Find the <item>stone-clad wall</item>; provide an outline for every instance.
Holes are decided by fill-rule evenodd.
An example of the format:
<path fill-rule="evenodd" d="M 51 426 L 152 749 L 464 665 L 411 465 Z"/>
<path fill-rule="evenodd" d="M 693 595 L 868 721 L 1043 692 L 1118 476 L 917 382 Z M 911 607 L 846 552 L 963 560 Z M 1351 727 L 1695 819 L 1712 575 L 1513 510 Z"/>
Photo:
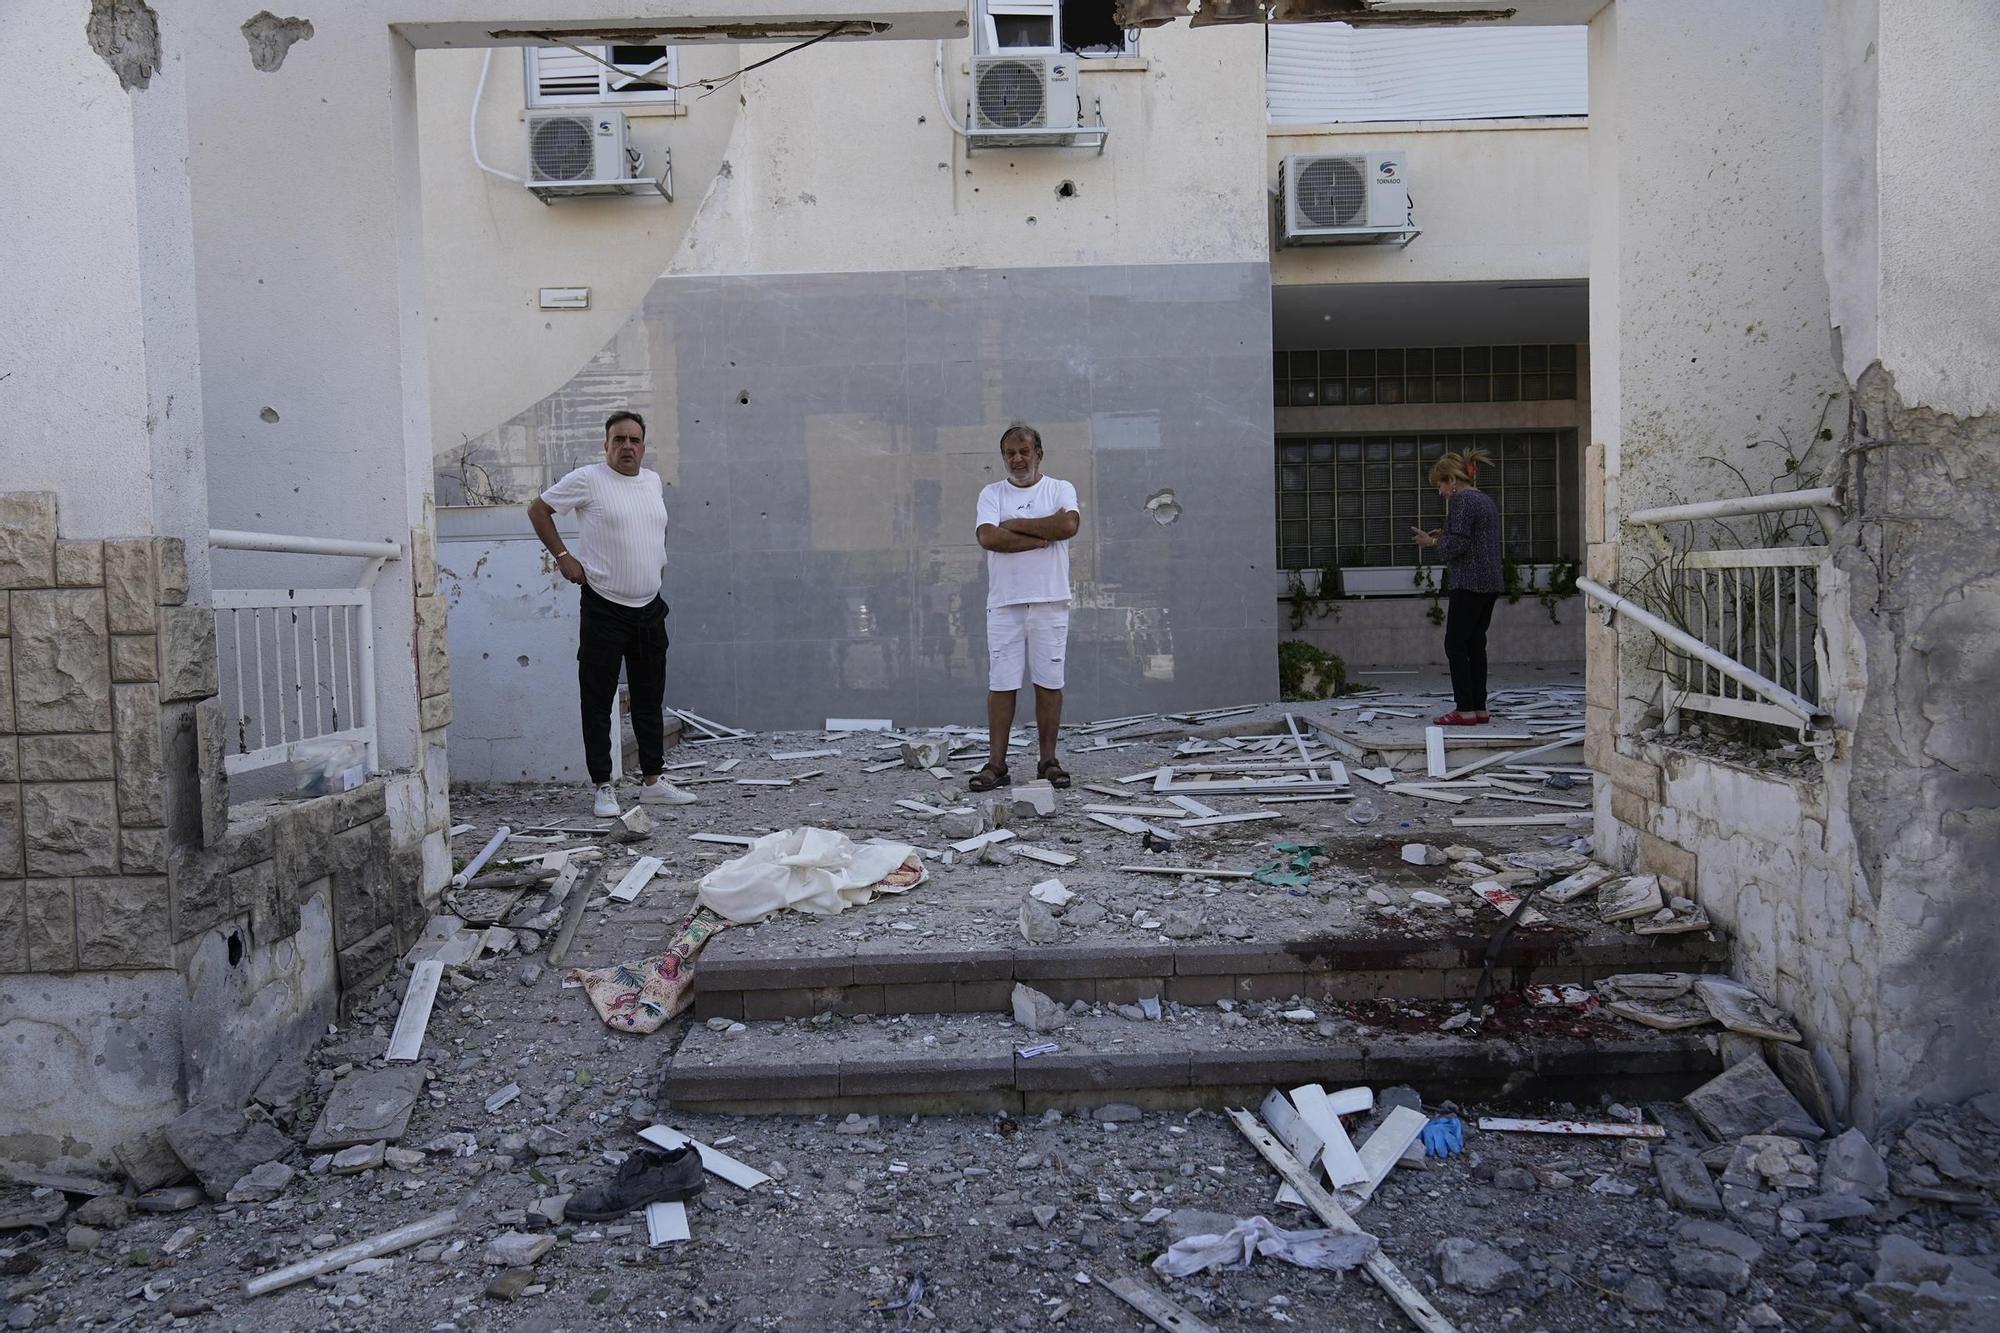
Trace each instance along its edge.
<path fill-rule="evenodd" d="M 0 493 L 0 971 L 53 973 L 171 967 L 177 932 L 171 868 L 173 846 L 220 833 L 228 815 L 221 769 L 222 720 L 216 706 L 213 621 L 206 609 L 188 606 L 184 554 L 179 539 L 67 540 L 59 538 L 53 493 Z"/>
<path fill-rule="evenodd" d="M 187 605 L 184 555 L 178 538 L 61 539 L 54 494 L 0 493 L 0 973 L 140 972 L 184 966 L 204 933 L 235 919 L 250 927 L 246 947 L 270 946 L 297 933 L 302 902 L 327 892 L 343 993 L 374 983 L 422 927 L 420 849 L 393 852 L 381 780 L 340 796 L 229 811 L 223 761 L 226 721 L 217 699 L 214 622 L 209 608 Z M 441 695 L 448 680 L 441 665 L 433 674 Z"/>

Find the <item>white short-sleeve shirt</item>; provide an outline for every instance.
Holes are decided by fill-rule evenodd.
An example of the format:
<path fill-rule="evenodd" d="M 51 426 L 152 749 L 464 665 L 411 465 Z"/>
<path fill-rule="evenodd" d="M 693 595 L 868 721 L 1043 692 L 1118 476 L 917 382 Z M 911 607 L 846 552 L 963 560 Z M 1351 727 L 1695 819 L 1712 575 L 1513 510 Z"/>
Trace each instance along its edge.
<path fill-rule="evenodd" d="M 540 497 L 556 513 L 577 512 L 581 535 L 571 552 L 582 564 L 589 589 L 609 601 L 632 608 L 646 607 L 660 594 L 666 558 L 665 537 L 668 522 L 660 474 L 642 467 L 636 475 L 627 477 L 601 461 L 573 470 L 545 490 Z"/>
<path fill-rule="evenodd" d="M 988 607 L 1040 602 L 1068 602 L 1070 598 L 1068 541 L 1063 539 L 1036 550 L 1016 552 L 987 552 Z M 984 487 L 979 495 L 976 526 L 997 525 L 1009 518 L 1047 518 L 1066 511 L 1080 512 L 1077 494 L 1072 483 L 1043 475 L 1033 486 L 1019 487 L 1005 477 Z"/>

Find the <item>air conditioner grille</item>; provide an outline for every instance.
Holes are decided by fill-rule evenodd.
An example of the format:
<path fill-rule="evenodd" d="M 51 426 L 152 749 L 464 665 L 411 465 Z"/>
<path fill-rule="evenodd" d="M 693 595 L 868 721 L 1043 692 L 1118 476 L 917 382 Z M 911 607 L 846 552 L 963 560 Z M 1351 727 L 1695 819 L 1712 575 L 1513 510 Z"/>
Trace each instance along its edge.
<path fill-rule="evenodd" d="M 1307 161 L 1298 171 L 1292 189 L 1297 215 L 1310 225 L 1328 227 L 1362 226 L 1367 220 L 1367 194 L 1366 161 L 1361 158 L 1327 157 Z"/>
<path fill-rule="evenodd" d="M 976 83 L 976 104 L 982 126 L 1004 129 L 1038 128 L 1047 122 L 1047 91 L 1043 83 L 1044 66 L 1021 60 L 988 61 L 980 67 Z"/>
<path fill-rule="evenodd" d="M 592 122 L 587 118 L 563 116 L 537 119 L 530 129 L 532 179 L 563 181 L 592 179 L 595 162 Z"/>

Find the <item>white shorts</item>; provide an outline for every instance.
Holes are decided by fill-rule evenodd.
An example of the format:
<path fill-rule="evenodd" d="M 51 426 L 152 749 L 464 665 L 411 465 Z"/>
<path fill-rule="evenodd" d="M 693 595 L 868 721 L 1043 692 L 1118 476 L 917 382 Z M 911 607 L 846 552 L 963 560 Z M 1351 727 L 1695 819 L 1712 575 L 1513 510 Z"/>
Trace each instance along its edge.
<path fill-rule="evenodd" d="M 1021 689 L 1025 672 L 1037 687 L 1054 690 L 1063 688 L 1069 609 L 1068 602 L 1038 602 L 989 607 L 986 614 L 989 651 L 989 691 L 1009 692 Z"/>

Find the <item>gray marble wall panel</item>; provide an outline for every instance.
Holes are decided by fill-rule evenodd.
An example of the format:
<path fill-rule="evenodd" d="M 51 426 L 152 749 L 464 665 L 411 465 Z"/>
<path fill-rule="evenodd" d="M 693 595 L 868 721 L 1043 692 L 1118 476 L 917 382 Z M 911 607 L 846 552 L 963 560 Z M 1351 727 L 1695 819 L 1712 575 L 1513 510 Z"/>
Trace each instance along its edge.
<path fill-rule="evenodd" d="M 1084 526 L 1072 545 L 1073 606 L 1068 715 L 1073 719 L 1270 698 L 1276 690 L 1269 272 L 1262 263 L 660 279 L 630 328 L 568 388 L 440 464 L 440 496 L 466 471 L 525 480 L 515 502 L 532 495 L 535 476 L 593 458 L 605 387 L 615 386 L 655 422 L 649 460 L 669 482 L 670 700 L 750 728 L 812 726 L 829 716 L 889 716 L 911 725 L 980 719 L 985 685 L 984 556 L 973 539 L 976 493 L 1000 476 L 998 434 L 1015 418 L 1037 425 L 1047 442 L 1046 471 L 1077 485 Z M 468 585 L 451 613 L 454 650 L 475 651 L 482 597 Z M 1170 526 L 1156 523 L 1146 500 L 1172 490 L 1182 512 Z M 461 698 L 453 733 L 474 730 Z"/>

